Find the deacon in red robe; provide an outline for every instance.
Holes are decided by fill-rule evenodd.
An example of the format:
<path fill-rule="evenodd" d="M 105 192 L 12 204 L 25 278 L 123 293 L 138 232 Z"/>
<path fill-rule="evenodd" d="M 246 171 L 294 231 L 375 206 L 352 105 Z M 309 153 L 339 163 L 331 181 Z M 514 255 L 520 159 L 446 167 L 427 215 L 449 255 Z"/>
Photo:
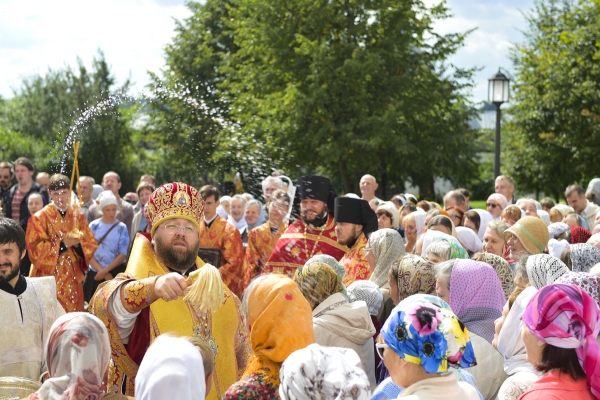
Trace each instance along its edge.
<path fill-rule="evenodd" d="M 306 176 L 298 178 L 298 193 L 300 201 L 301 218 L 292 223 L 278 241 L 263 270 L 263 274 L 272 273 L 286 274 L 292 278 L 297 268 L 302 266 L 312 257 L 319 254 L 329 255 L 338 260 L 343 257 L 348 248 L 344 245 L 338 243 L 335 231 L 335 225 L 333 214 L 334 201 L 336 194 L 327 178 L 319 176 Z"/>

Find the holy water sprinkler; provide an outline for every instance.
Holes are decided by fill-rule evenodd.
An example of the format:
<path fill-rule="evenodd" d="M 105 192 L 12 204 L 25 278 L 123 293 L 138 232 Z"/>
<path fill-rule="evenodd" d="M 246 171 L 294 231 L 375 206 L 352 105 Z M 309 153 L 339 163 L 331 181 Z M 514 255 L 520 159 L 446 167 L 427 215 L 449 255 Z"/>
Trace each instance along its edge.
<path fill-rule="evenodd" d="M 78 220 L 77 215 L 83 204 L 81 192 L 80 185 L 77 185 L 77 200 L 70 203 L 69 207 L 72 209 L 74 217 L 74 224 L 72 229 L 67 233 L 67 237 L 76 239 L 80 239 L 83 237 L 83 233 L 78 228 Z M 70 192 L 68 193 L 73 193 L 73 186 L 75 179 L 79 182 L 80 175 L 78 165 L 78 154 L 80 142 L 73 142 L 74 158 L 74 163 L 71 177 L 70 186 Z"/>

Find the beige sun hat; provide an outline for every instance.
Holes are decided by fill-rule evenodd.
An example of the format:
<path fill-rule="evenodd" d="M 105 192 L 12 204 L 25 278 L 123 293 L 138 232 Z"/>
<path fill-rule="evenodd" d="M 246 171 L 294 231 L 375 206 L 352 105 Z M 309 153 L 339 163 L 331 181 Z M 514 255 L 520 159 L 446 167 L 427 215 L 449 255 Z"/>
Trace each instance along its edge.
<path fill-rule="evenodd" d="M 504 232 L 504 240 L 507 241 L 511 234 L 515 235 L 521 242 L 527 251 L 532 254 L 539 254 L 543 253 L 548 244 L 549 238 L 549 232 L 547 226 L 540 218 L 528 216 L 523 218 L 518 221 Z"/>

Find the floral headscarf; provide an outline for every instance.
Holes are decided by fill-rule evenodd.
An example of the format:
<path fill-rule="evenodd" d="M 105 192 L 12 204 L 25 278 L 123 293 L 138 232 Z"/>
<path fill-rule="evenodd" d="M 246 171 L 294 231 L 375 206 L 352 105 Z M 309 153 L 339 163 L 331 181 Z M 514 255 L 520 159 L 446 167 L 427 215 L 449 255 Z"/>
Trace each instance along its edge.
<path fill-rule="evenodd" d="M 48 399 L 63 399 L 68 400 L 75 399 L 102 398 L 106 391 L 106 380 L 110 357 L 110 345 L 108 332 L 104 324 L 98 318 L 91 314 L 82 312 L 74 312 L 63 315 L 55 321 L 50 330 L 48 338 L 46 361 L 50 378 L 46 380 L 38 391 L 29 396 L 29 400 Z"/>
<path fill-rule="evenodd" d="M 381 288 L 386 284 L 390 267 L 395 260 L 405 254 L 405 246 L 402 238 L 398 231 L 391 229 L 381 229 L 371 233 L 369 240 L 369 245 L 375 258 L 376 265 L 369 280 L 375 283 Z"/>
<path fill-rule="evenodd" d="M 568 268 L 560 259 L 547 254 L 539 254 L 530 256 L 527 260 L 526 267 L 529 283 L 537 289 L 540 289 L 545 286 L 553 283 L 561 276 L 570 270 Z"/>
<path fill-rule="evenodd" d="M 426 258 L 427 252 L 427 248 L 433 243 L 438 240 L 446 240 L 450 244 L 451 248 L 451 255 L 450 259 L 459 258 L 464 259 L 468 259 L 468 254 L 464 248 L 460 244 L 456 238 L 443 232 L 432 230 L 428 230 L 425 234 L 424 240 L 423 242 L 421 256 Z"/>
<path fill-rule="evenodd" d="M 383 295 L 380 289 L 374 282 L 363 280 L 358 280 L 348 286 L 347 290 L 350 302 L 360 301 L 364 301 L 367 305 L 370 315 L 374 315 L 377 316 L 383 300 Z"/>
<path fill-rule="evenodd" d="M 305 265 L 310 265 L 314 263 L 324 263 L 332 267 L 339 277 L 342 282 L 346 274 L 346 270 L 342 264 L 338 262 L 335 258 L 329 255 L 324 254 L 320 254 L 312 257 L 306 261 Z"/>
<path fill-rule="evenodd" d="M 456 368 L 468 368 L 476 365 L 474 350 L 471 343 L 468 330 L 452 311 L 445 307 L 440 307 L 441 298 L 435 303 L 422 295 L 414 295 L 397 304 L 381 330 L 381 334 L 386 344 L 395 352 L 406 361 L 422 366 L 427 373 L 431 374 L 436 373 L 440 374 L 448 372 L 449 365 Z"/>
<path fill-rule="evenodd" d="M 434 265 L 420 256 L 413 254 L 406 254 L 401 260 L 397 260 L 398 266 L 398 295 L 401 302 L 406 298 L 415 294 L 431 294 L 435 293 L 436 279 L 434 269 Z"/>
<path fill-rule="evenodd" d="M 600 398 L 600 348 L 596 339 L 600 331 L 600 310 L 596 301 L 576 285 L 556 284 L 551 284 L 539 290 L 532 298 L 523 315 L 523 321 L 532 333 L 541 341 L 560 348 L 575 348 L 580 364 L 586 375 L 588 383 L 595 398 Z"/>
<path fill-rule="evenodd" d="M 512 270 L 509 265 L 507 261 L 503 258 L 494 254 L 490 253 L 477 253 L 473 258 L 477 257 L 477 261 L 482 261 L 490 265 L 496 272 L 500 281 L 506 298 L 508 298 L 513 291 L 514 287 L 514 278 Z"/>
<path fill-rule="evenodd" d="M 371 389 L 369 380 L 362 367 L 361 360 L 354 350 L 346 348 L 331 347 L 312 344 L 305 348 L 294 352 L 286 359 L 280 370 L 281 384 L 279 388 L 279 394 L 282 400 L 320 399 L 343 400 L 349 399 L 358 400 L 367 400 L 371 398 Z"/>
<path fill-rule="evenodd" d="M 491 343 L 493 339 L 495 331 L 494 321 L 501 316 L 503 307 L 506 301 L 502 286 L 495 270 L 486 263 L 469 260 L 457 259 L 453 266 L 450 281 L 449 305 L 457 316 L 469 329 L 472 333 L 482 337 Z"/>
<path fill-rule="evenodd" d="M 588 273 L 582 272 L 573 272 L 569 271 L 556 280 L 555 283 L 560 284 L 569 284 L 576 285 L 591 296 L 596 302 L 600 301 L 599 297 L 600 289 L 600 277 Z"/>
<path fill-rule="evenodd" d="M 589 272 L 592 267 L 597 263 L 600 262 L 600 249 L 599 249 L 592 245 L 587 243 L 578 243 L 570 246 L 570 256 L 571 260 L 572 268 L 574 272 Z"/>
<path fill-rule="evenodd" d="M 301 269 L 297 269 L 294 276 L 294 280 L 313 310 L 320 304 L 330 296 L 336 293 L 341 293 L 344 289 L 341 280 L 332 267 L 324 263 L 314 263 L 310 265 L 306 265 Z"/>
<path fill-rule="evenodd" d="M 248 323 L 250 327 L 250 336 L 253 352 L 252 356 L 248 362 L 243 378 L 254 373 L 260 372 L 268 382 L 275 386 L 279 386 L 279 372 L 280 364 L 293 352 L 303 348 L 315 342 L 312 320 L 312 309 L 294 281 L 284 275 L 273 274 L 259 277 L 253 287 L 248 299 Z"/>
<path fill-rule="evenodd" d="M 586 243 L 587 241 L 591 236 L 591 232 L 587 229 L 581 226 L 572 226 L 570 227 L 571 237 L 571 244 Z"/>

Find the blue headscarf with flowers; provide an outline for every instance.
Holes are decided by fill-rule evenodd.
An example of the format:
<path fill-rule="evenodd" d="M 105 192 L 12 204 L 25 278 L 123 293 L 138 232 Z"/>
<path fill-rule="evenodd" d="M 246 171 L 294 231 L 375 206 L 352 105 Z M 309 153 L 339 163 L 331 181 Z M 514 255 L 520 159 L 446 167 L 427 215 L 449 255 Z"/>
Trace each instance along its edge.
<path fill-rule="evenodd" d="M 460 321 L 443 300 L 434 296 L 417 294 L 409 297 L 398 304 L 394 309 L 381 330 L 381 334 L 386 344 L 395 352 L 406 361 L 422 366 L 428 374 L 436 373 L 440 374 L 448 372 L 448 367 L 461 368 L 468 368 L 476 365 L 475 356 L 467 328 Z"/>

